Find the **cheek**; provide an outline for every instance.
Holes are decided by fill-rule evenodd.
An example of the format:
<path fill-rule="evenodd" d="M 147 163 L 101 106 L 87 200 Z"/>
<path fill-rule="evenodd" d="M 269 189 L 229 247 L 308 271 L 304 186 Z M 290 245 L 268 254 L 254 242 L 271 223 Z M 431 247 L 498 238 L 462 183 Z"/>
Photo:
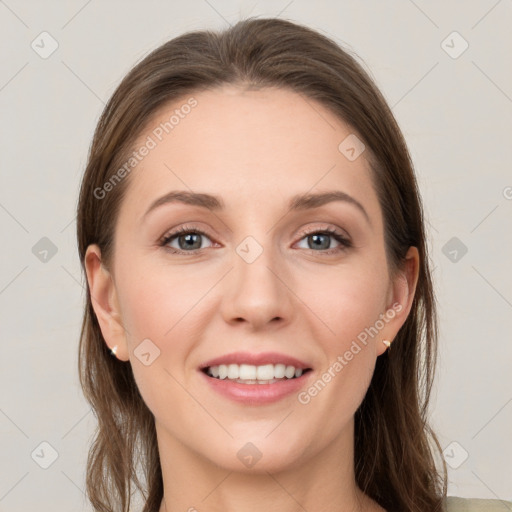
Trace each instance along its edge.
<path fill-rule="evenodd" d="M 332 339 L 343 346 L 367 328 L 373 325 L 381 313 L 384 313 L 385 295 L 387 285 L 386 274 L 382 272 L 372 272 L 367 268 L 352 266 L 333 268 L 321 276 L 314 278 L 315 285 L 303 289 L 304 303 L 309 306 L 312 311 L 318 312 L 318 316 L 329 329 Z M 330 337 L 323 336 L 324 340 Z"/>
<path fill-rule="evenodd" d="M 154 339 L 157 344 L 172 337 L 173 331 L 178 332 L 187 323 L 181 324 L 182 319 L 191 311 L 208 288 L 204 280 L 196 279 L 191 273 L 157 266 L 146 268 L 135 263 L 125 272 L 119 287 L 121 311 L 124 323 L 133 342 L 139 339 L 149 338 Z"/>
<path fill-rule="evenodd" d="M 379 337 L 379 330 L 374 329 L 385 304 L 386 274 L 371 271 L 367 268 L 347 267 L 331 273 L 316 281 L 326 292 L 320 293 L 318 287 L 310 288 L 307 293 L 308 297 L 304 302 L 314 304 L 311 309 L 319 312 L 322 322 L 317 322 L 320 326 L 313 336 L 325 354 L 325 362 L 315 382 L 310 388 L 304 390 L 303 401 L 308 403 L 305 410 L 310 407 L 311 416 L 318 418 L 327 438 L 335 437 L 358 408 L 366 393 L 372 377 L 376 361 L 375 344 Z"/>
<path fill-rule="evenodd" d="M 344 421 L 358 408 L 366 393 L 372 377 L 376 360 L 374 346 L 379 337 L 380 315 L 385 313 L 385 299 L 388 282 L 388 274 L 383 261 L 374 261 L 370 264 L 348 265 L 329 275 L 324 284 L 329 293 L 325 293 L 319 301 L 317 308 L 325 315 L 325 322 L 335 334 L 329 333 L 322 335 L 323 345 L 328 361 L 324 372 L 328 373 L 323 380 L 329 380 L 327 392 L 315 403 L 319 410 L 330 410 L 338 419 L 332 426 L 333 436 Z"/>
<path fill-rule="evenodd" d="M 183 404 L 190 406 L 178 382 L 183 382 L 183 365 L 194 339 L 193 334 L 187 330 L 191 310 L 203 292 L 192 286 L 182 273 L 166 271 L 155 266 L 151 269 L 132 261 L 123 268 L 119 266 L 119 300 L 123 322 L 126 330 L 132 368 L 137 386 L 148 408 L 157 416 L 167 409 L 170 396 L 174 397 L 173 406 L 179 414 L 187 414 Z M 144 352 L 149 354 L 145 362 L 143 358 Z"/>

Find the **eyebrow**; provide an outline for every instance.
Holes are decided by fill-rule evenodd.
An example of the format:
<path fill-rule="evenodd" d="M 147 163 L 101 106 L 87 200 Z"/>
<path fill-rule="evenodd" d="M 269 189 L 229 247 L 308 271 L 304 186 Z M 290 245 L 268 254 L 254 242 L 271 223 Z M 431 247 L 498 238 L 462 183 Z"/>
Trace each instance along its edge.
<path fill-rule="evenodd" d="M 345 202 L 354 206 L 364 215 L 369 224 L 371 223 L 368 213 L 360 202 L 348 194 L 342 191 L 329 191 L 321 193 L 311 193 L 299 194 L 292 197 L 289 202 L 289 210 L 298 211 L 317 208 L 329 203 L 337 201 Z M 152 203 L 142 218 L 146 218 L 149 213 L 163 205 L 171 203 L 179 203 L 206 208 L 213 211 L 220 211 L 225 209 L 225 204 L 219 196 L 203 193 L 198 193 L 186 191 L 172 191 L 157 199 Z"/>

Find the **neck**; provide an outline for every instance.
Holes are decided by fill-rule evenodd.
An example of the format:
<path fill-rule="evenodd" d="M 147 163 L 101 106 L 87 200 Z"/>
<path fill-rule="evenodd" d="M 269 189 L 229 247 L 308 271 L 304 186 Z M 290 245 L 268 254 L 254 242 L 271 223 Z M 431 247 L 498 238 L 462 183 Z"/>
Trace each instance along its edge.
<path fill-rule="evenodd" d="M 211 512 L 232 512 L 242 510 L 246 512 L 274 511 L 287 512 L 300 512 L 316 510 L 334 510 L 338 512 L 370 512 L 383 511 L 357 487 L 354 476 L 353 443 L 353 420 L 341 435 L 312 456 L 300 456 L 286 468 L 273 468 L 271 464 L 258 464 L 248 471 L 238 471 L 221 467 L 184 445 L 156 424 L 164 488 L 164 497 L 159 512 L 174 512 L 178 511 L 197 512 L 204 510 Z"/>

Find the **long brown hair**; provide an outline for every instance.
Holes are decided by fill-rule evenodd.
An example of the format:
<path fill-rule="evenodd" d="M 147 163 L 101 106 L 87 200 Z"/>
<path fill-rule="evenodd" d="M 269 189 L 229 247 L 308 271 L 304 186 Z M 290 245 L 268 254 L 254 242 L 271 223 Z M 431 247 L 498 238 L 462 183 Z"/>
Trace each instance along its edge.
<path fill-rule="evenodd" d="M 230 84 L 246 87 L 283 87 L 319 102 L 351 127 L 365 145 L 384 218 L 386 253 L 391 274 L 400 269 L 410 245 L 418 248 L 420 259 L 419 277 L 411 312 L 392 344 L 392 351 L 378 357 L 373 377 L 366 395 L 355 415 L 355 475 L 358 486 L 385 509 L 394 512 L 441 512 L 447 488 L 446 465 L 441 455 L 442 471 L 436 468 L 434 452 L 442 453 L 440 444 L 428 424 L 428 407 L 437 356 L 437 318 L 421 201 L 411 159 L 402 134 L 383 96 L 355 57 L 328 38 L 302 25 L 279 19 L 250 19 L 239 22 L 223 32 L 199 31 L 184 34 L 163 44 L 138 63 L 122 81 L 104 109 L 94 135 L 80 192 L 77 216 L 77 232 L 79 253 L 85 276 L 84 255 L 90 243 L 101 247 L 103 265 L 110 265 L 117 215 L 130 176 L 122 180 L 100 197 L 98 192 L 128 159 L 135 141 L 149 121 L 163 106 L 204 89 Z M 157 512 L 163 497 L 163 485 L 153 416 L 138 391 L 130 365 L 111 356 L 102 336 L 87 287 L 87 294 L 79 350 L 79 372 L 82 388 L 97 417 L 98 426 L 87 462 L 87 494 L 95 510 L 103 512 L 128 512 L 135 487 L 145 499 L 144 512 Z M 145 481 L 139 480 L 140 468 Z"/>

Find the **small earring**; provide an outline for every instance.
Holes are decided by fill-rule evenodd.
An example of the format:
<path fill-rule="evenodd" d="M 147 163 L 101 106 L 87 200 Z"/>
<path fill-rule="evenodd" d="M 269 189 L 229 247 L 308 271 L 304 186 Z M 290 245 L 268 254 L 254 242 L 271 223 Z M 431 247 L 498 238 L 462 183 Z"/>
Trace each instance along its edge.
<path fill-rule="evenodd" d="M 391 349 L 391 342 L 387 340 L 382 340 L 382 341 L 386 346 L 390 351 Z"/>
<path fill-rule="evenodd" d="M 111 350 L 110 348 L 110 351 L 111 355 L 116 356 L 116 354 L 118 347 L 116 344 Z"/>

